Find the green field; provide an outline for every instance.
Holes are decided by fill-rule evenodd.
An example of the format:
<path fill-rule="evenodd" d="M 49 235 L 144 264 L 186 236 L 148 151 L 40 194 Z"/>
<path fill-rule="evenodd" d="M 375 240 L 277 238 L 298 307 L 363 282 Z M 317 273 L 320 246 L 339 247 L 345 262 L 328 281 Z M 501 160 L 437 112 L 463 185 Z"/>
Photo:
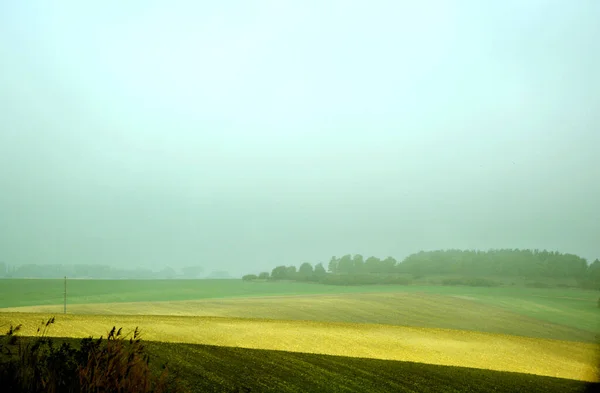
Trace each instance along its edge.
<path fill-rule="evenodd" d="M 389 286 L 381 285 L 359 286 L 327 286 L 318 284 L 290 282 L 245 282 L 240 280 L 68 280 L 68 305 L 104 303 L 150 302 L 276 296 L 367 293 L 408 293 L 443 296 L 439 301 L 446 302 L 448 298 L 470 300 L 478 305 L 484 304 L 540 321 L 566 326 L 593 334 L 597 333 L 600 328 L 597 308 L 598 292 L 569 288 L 547 289 L 508 287 L 488 288 L 444 286 Z M 45 305 L 63 305 L 63 280 L 20 280 L 0 280 L 0 308 Z M 253 317 L 290 318 L 285 315 L 270 316 L 253 313 Z M 366 322 L 388 323 L 384 320 L 366 320 L 362 320 Z M 61 312 L 63 308 L 57 307 L 54 312 Z M 313 319 L 315 315 L 307 315 L 307 319 Z M 224 314 L 228 316 L 245 316 L 233 314 Z M 415 305 L 411 303 L 402 307 Z"/>
<path fill-rule="evenodd" d="M 521 392 L 525 393 L 570 392 L 583 392 L 594 387 L 590 384 L 572 380 L 516 373 L 492 371 L 470 368 L 433 365 L 419 363 L 343 357 L 289 352 L 183 344 L 165 344 L 151 343 L 148 349 L 160 359 L 182 359 L 177 362 L 180 374 L 194 392 L 313 392 L 317 393 L 336 392 L 451 392 L 455 393 L 472 392 Z"/>
<path fill-rule="evenodd" d="M 146 348 L 152 359 L 151 363 L 156 372 L 160 372 L 162 363 L 169 362 L 171 371 L 177 375 L 184 386 L 191 392 L 269 392 L 286 393 L 309 392 L 321 393 L 338 392 L 404 392 L 408 393 L 423 392 L 451 392 L 455 393 L 468 392 L 474 393 L 503 392 L 543 393 L 551 392 L 578 393 L 597 391 L 597 384 L 574 380 L 510 372 L 504 372 L 462 367 L 444 366 L 410 362 L 323 355 L 283 351 L 263 350 L 205 345 L 183 344 L 146 341 Z M 77 348 L 79 341 L 72 339 L 55 339 L 56 342 L 68 341 Z"/>
<path fill-rule="evenodd" d="M 331 295 L 301 295 L 191 300 L 181 301 L 104 303 L 74 304 L 69 306 L 69 313 L 79 315 L 100 315 L 193 316 L 248 318 L 258 318 L 276 320 L 296 320 L 330 322 L 369 323 L 419 327 L 457 329 L 563 340 L 590 342 L 595 340 L 595 332 L 581 327 L 576 323 L 541 323 L 540 319 L 513 311 L 508 308 L 483 302 L 472 297 L 421 292 L 374 293 L 355 293 Z M 15 312 L 42 313 L 50 315 L 62 312 L 62 305 L 47 305 L 8 308 L 3 311 Z M 538 297 L 536 305 L 546 312 L 548 299 Z M 590 321 L 594 320 L 596 309 L 592 308 L 589 317 Z"/>
<path fill-rule="evenodd" d="M 394 292 L 407 288 L 399 286 L 371 286 L 349 287 L 328 286 L 312 283 L 284 282 L 247 282 L 240 280 L 217 279 L 213 280 L 68 280 L 68 300 L 70 304 L 123 302 L 192 300 L 214 298 L 268 296 L 370 292 Z M 0 279 L 0 308 L 24 306 L 62 304 L 63 300 L 64 281 L 51 279 Z"/>
<path fill-rule="evenodd" d="M 598 347 L 594 344 L 598 327 L 597 292 L 567 288 L 549 289 L 510 287 L 481 288 L 452 286 L 327 286 L 319 284 L 283 282 L 245 282 L 241 280 L 162 280 L 158 281 L 100 280 L 70 280 L 68 284 L 69 302 L 68 315 L 61 317 L 63 280 L 0 280 L 0 326 L 22 323 L 32 329 L 24 331 L 33 335 L 36 322 L 50 315 L 58 316 L 53 334 L 60 337 L 100 336 L 113 325 L 131 328 L 140 325 L 159 358 L 169 359 L 193 386 L 220 386 L 221 391 L 227 386 L 249 386 L 255 391 L 322 391 L 318 376 L 322 374 L 339 384 L 339 391 L 356 391 L 358 386 L 372 386 L 372 391 L 438 391 L 442 385 L 449 391 L 481 391 L 493 381 L 509 391 L 576 391 L 582 383 L 542 377 L 558 377 L 582 381 L 595 381 Z M 243 367 L 247 380 L 240 380 L 235 368 L 243 366 L 231 358 L 234 354 L 255 365 Z M 190 371 L 200 366 L 202 379 Z M 250 360 L 259 353 L 266 358 Z M 411 370 L 411 375 L 396 374 Z"/>

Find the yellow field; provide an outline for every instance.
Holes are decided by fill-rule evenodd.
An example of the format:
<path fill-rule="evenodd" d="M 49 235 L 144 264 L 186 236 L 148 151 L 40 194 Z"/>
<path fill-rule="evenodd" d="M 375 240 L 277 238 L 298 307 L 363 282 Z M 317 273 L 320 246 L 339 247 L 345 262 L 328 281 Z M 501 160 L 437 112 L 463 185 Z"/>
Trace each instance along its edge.
<path fill-rule="evenodd" d="M 50 335 L 60 337 L 83 337 L 104 335 L 114 325 L 128 330 L 138 326 L 142 329 L 144 338 L 148 340 L 254 348 L 409 361 L 432 364 L 449 365 L 518 372 L 596 382 L 595 366 L 598 347 L 592 344 L 533 338 L 459 330 L 409 327 L 375 324 L 341 323 L 309 321 L 291 321 L 187 316 L 66 315 L 58 317 L 55 325 L 51 327 Z M 48 314 L 22 313 L 0 313 L 0 326 L 24 324 L 23 334 L 35 334 L 37 327 Z"/>
<path fill-rule="evenodd" d="M 207 299 L 202 300 L 120 303 L 80 304 L 69 305 L 69 313 L 78 314 L 206 316 L 295 320 L 331 322 L 373 323 L 420 327 L 458 329 L 575 341 L 590 341 L 593 337 L 593 333 L 567 326 L 545 322 L 498 307 L 487 305 L 465 297 L 418 293 L 362 293 L 364 294 L 275 296 L 255 298 Z M 62 314 L 62 305 L 51 305 L 0 309 L 0 312 L 32 312 L 54 314 Z"/>

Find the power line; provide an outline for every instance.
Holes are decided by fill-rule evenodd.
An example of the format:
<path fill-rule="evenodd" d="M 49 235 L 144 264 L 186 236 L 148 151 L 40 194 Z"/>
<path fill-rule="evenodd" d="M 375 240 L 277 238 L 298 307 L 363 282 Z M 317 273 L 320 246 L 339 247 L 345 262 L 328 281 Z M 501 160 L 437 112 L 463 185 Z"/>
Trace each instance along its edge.
<path fill-rule="evenodd" d="M 65 275 L 64 280 L 64 309 L 63 311 L 65 315 L 67 311 L 67 278 Z"/>

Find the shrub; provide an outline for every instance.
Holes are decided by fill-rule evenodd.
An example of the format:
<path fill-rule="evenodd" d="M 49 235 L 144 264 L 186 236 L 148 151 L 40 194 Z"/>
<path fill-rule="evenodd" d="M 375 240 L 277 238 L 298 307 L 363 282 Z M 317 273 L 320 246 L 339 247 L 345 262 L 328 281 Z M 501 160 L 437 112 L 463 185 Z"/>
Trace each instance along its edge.
<path fill-rule="evenodd" d="M 112 328 L 105 340 L 101 337 L 95 340 L 91 338 L 81 340 L 79 350 L 64 342 L 59 346 L 55 346 L 53 340 L 47 337 L 48 328 L 56 321 L 52 317 L 40 326 L 37 337 L 24 338 L 17 335 L 21 327 L 10 328 L 6 334 L 0 337 L 0 385 L 3 391 L 41 393 L 41 392 L 60 393 L 80 392 L 163 393 L 181 391 L 177 382 L 169 374 L 167 365 L 163 365 L 162 371 L 158 376 L 152 373 L 149 364 L 150 360 L 141 341 L 137 327 L 130 337 L 121 333 L 122 329 Z"/>

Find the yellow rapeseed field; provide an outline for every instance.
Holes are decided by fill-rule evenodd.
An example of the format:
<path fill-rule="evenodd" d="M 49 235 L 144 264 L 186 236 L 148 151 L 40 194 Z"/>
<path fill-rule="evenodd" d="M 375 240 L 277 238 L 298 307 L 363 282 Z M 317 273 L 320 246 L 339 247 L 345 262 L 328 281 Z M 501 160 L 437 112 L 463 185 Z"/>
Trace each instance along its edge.
<path fill-rule="evenodd" d="M 151 315 L 204 316 L 293 320 L 305 320 L 325 322 L 375 323 L 408 326 L 467 330 L 574 341 L 588 342 L 593 339 L 593 333 L 570 326 L 546 322 L 502 308 L 459 297 L 420 293 L 364 293 L 360 294 L 280 296 L 149 302 L 73 304 L 69 306 L 69 313 L 76 314 Z M 0 309 L 0 311 L 46 313 L 51 314 L 62 313 L 62 305 L 43 305 Z"/>
<path fill-rule="evenodd" d="M 185 316 L 130 315 L 58 315 L 56 324 L 51 328 L 50 335 L 60 337 L 83 337 L 104 335 L 114 325 L 126 329 L 141 328 L 145 339 L 159 341 L 204 344 L 290 351 L 358 357 L 409 361 L 432 364 L 460 366 L 494 370 L 518 372 L 588 381 L 597 381 L 595 364 L 598 347 L 593 344 L 534 338 L 460 330 L 370 324 L 209 317 Z M 50 315 L 35 313 L 0 313 L 0 326 L 24 324 L 23 334 L 34 334 L 40 322 Z"/>

